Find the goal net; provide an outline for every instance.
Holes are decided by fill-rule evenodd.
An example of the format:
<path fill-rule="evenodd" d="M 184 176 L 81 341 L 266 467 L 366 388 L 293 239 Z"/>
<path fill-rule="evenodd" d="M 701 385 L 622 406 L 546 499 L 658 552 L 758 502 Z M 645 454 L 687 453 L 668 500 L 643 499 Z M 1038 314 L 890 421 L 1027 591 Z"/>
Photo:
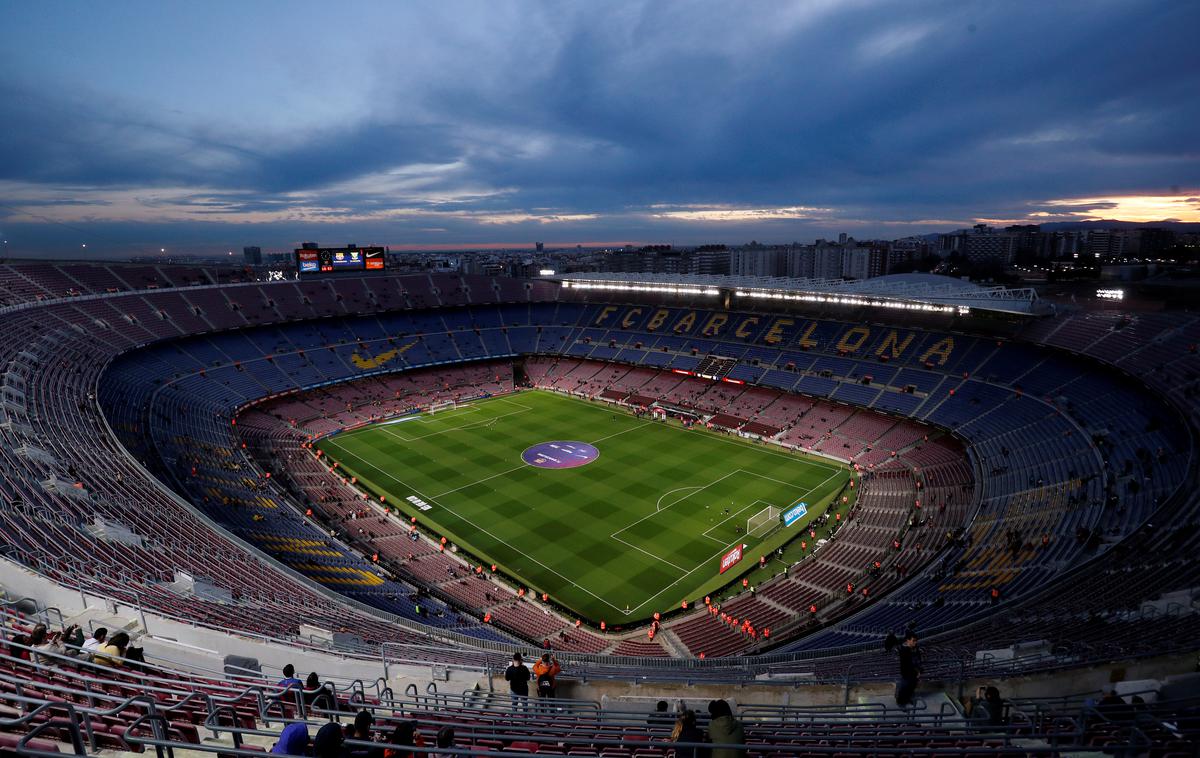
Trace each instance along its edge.
<path fill-rule="evenodd" d="M 428 413 L 433 414 L 442 411 L 456 409 L 458 406 L 456 402 L 457 401 L 450 400 L 446 401 L 439 401 L 431 404 L 428 409 Z"/>
<path fill-rule="evenodd" d="M 778 526 L 780 522 L 780 513 L 779 509 L 770 505 L 747 519 L 746 535 L 760 537 L 768 533 Z"/>

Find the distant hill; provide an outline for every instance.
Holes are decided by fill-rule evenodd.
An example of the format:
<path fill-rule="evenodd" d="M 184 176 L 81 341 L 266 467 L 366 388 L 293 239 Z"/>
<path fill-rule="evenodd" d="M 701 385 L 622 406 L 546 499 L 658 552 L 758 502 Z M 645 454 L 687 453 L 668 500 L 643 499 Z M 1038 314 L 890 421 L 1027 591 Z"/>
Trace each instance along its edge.
<path fill-rule="evenodd" d="M 1094 221 L 1060 222 L 1044 223 L 1040 225 L 1043 231 L 1059 231 L 1083 229 L 1125 229 L 1148 228 L 1165 228 L 1180 232 L 1200 232 L 1200 223 L 1172 221 L 1144 222 L 1135 222 L 1115 220 L 1096 220 Z"/>

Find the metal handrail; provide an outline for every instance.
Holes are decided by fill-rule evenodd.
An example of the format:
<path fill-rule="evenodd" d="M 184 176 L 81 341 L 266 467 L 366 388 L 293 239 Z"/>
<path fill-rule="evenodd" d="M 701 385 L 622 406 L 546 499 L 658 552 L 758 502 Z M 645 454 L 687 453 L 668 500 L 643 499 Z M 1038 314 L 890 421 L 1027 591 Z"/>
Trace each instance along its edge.
<path fill-rule="evenodd" d="M 638 659 L 638 666 L 644 667 L 646 664 L 646 660 Z M 767 665 L 771 662 L 760 659 L 750 659 L 764 664 Z M 46 305 L 48 301 L 39 301 L 36 305 Z M 123 292 L 125 293 L 116 293 L 120 295 L 130 295 L 135 293 Z M 618 661 L 613 664 L 618 666 L 625 665 L 621 662 Z M 68 298 L 65 300 L 77 301 L 79 298 Z M 247 286 L 253 285 L 257 283 L 246 283 Z M 708 666 L 713 664 L 707 664 L 703 667 L 708 669 Z M 598 662 L 597 665 L 605 665 Z M 719 659 L 709 659 L 715 661 Z M 226 285 L 218 285 L 221 286 L 228 286 Z M 1028 598 L 1024 599 L 1028 601 Z"/>
<path fill-rule="evenodd" d="M 0 731 L 11 732 L 39 721 L 43 714 L 50 716 L 52 711 L 61 710 L 66 712 L 70 728 L 71 743 L 76 755 L 86 755 L 81 732 L 78 727 L 79 721 L 74 704 L 67 702 L 50 702 L 13 694 L 5 694 L 0 697 L 7 701 L 14 701 L 26 705 L 35 705 L 33 709 L 16 718 L 10 719 L 0 719 Z M 61 729 L 61 724 L 55 723 L 52 717 L 43 724 L 37 726 L 26 734 L 18 743 L 18 751 L 25 755 L 36 756 L 40 758 L 48 758 L 62 755 L 57 749 L 53 751 L 44 751 L 39 748 L 28 747 L 29 740 L 37 738 L 41 730 L 50 726 Z"/>

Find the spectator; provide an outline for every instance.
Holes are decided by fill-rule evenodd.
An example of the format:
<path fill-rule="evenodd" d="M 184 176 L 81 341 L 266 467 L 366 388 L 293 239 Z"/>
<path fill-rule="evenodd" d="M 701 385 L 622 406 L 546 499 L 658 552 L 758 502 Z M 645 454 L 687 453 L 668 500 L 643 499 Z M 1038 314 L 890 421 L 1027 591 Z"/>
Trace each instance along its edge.
<path fill-rule="evenodd" d="M 1133 720 L 1134 710 L 1114 689 L 1108 692 L 1097 704 L 1096 710 L 1109 721 L 1118 722 Z"/>
<path fill-rule="evenodd" d="M 357 741 L 371 742 L 373 738 L 371 730 L 374 720 L 372 713 L 368 710 L 362 709 L 356 715 L 352 726 L 347 729 L 346 738 Z M 361 746 L 352 746 L 347 751 L 349 755 L 358 758 L 366 758 L 373 755 L 380 755 L 377 751 Z"/>
<path fill-rule="evenodd" d="M 743 726 L 734 717 L 727 701 L 722 699 L 709 702 L 708 708 L 710 715 L 710 720 L 708 730 L 708 741 L 714 744 L 735 745 L 745 745 Z M 747 751 L 731 748 L 712 748 L 710 752 L 711 758 L 739 758 L 745 755 Z"/>
<path fill-rule="evenodd" d="M 389 738 L 389 743 L 392 747 L 385 749 L 383 758 L 413 758 L 413 751 L 404 749 L 423 745 L 417 729 L 417 723 L 411 719 L 399 723 L 395 726 Z"/>
<path fill-rule="evenodd" d="M 25 644 L 29 647 L 34 648 L 39 648 L 46 644 L 48 636 L 48 629 L 46 624 L 38 623 L 31 631 Z M 30 659 L 27 655 L 26 660 Z"/>
<path fill-rule="evenodd" d="M 449 726 L 444 726 L 437 732 L 436 739 L 436 746 L 441 749 L 448 750 L 455 747 L 455 731 L 453 727 Z M 459 753 L 442 753 L 441 755 L 447 758 L 460 758 Z"/>
<path fill-rule="evenodd" d="M 283 667 L 283 679 L 279 681 L 278 686 L 283 689 L 289 689 L 294 687 L 303 688 L 303 682 L 295 676 L 295 666 L 289 663 Z"/>
<path fill-rule="evenodd" d="M 279 739 L 271 750 L 272 754 L 295 756 L 305 756 L 310 738 L 306 723 L 291 723 L 281 733 Z"/>
<path fill-rule="evenodd" d="M 77 625 L 72 625 L 60 632 L 51 633 L 45 636 L 41 644 L 33 646 L 36 651 L 35 658 L 37 663 L 45 665 L 56 665 L 60 660 L 54 656 L 67 656 L 73 654 L 72 648 L 67 647 L 69 643 L 75 640 L 75 636 L 78 631 Z"/>
<path fill-rule="evenodd" d="M 1005 723 L 1004 714 L 1004 703 L 997 688 L 993 686 L 981 687 L 977 689 L 975 696 L 970 699 L 966 705 L 966 715 L 974 725 L 1001 726 Z"/>
<path fill-rule="evenodd" d="M 84 641 L 82 647 L 85 654 L 89 656 L 89 660 L 105 643 L 108 630 L 104 627 L 99 627 L 93 632 L 91 637 Z"/>
<path fill-rule="evenodd" d="M 101 646 L 93 656 L 93 662 L 101 665 L 113 667 L 121 667 L 125 665 L 123 660 L 130 642 L 129 634 L 122 631 L 111 636 L 105 645 Z"/>
<path fill-rule="evenodd" d="M 532 672 L 536 678 L 537 694 L 539 698 L 556 698 L 556 677 L 561 671 L 561 666 L 555 657 L 550 653 L 544 653 L 534 666 Z"/>
<path fill-rule="evenodd" d="M 679 742 L 702 743 L 707 741 L 705 735 L 698 727 L 695 712 L 690 709 L 685 709 L 679 715 L 670 736 L 670 742 Z M 695 747 L 678 747 L 674 749 L 676 758 L 706 758 L 709 752 L 706 748 Z M 660 701 L 660 705 L 666 705 L 665 701 Z M 665 713 L 665 707 L 661 712 Z"/>
<path fill-rule="evenodd" d="M 343 748 L 344 738 L 341 727 L 337 723 L 330 722 L 321 727 L 313 741 L 313 758 L 344 758 L 344 752 Z"/>
<path fill-rule="evenodd" d="M 647 725 L 651 727 L 656 726 L 670 724 L 675 721 L 668 712 L 669 708 L 668 702 L 664 700 L 659 700 L 656 705 L 655 711 L 651 713 L 647 719 Z"/>
<path fill-rule="evenodd" d="M 303 702 L 312 709 L 333 710 L 335 705 L 332 698 L 320 681 L 316 672 L 310 672 L 305 682 L 303 690 Z"/>
<path fill-rule="evenodd" d="M 505 672 L 505 679 L 509 682 L 512 706 L 514 711 L 522 708 L 525 700 L 528 696 L 528 687 L 531 676 L 530 670 L 524 665 L 521 653 L 514 653 L 512 662 Z"/>
<path fill-rule="evenodd" d="M 30 656 L 28 651 L 21 646 L 27 646 L 29 643 L 29 636 L 24 634 L 17 634 L 10 639 L 8 651 L 10 656 L 18 659 L 29 660 Z"/>
<path fill-rule="evenodd" d="M 921 658 L 916 633 L 910 630 L 905 633 L 905 639 L 899 648 L 900 678 L 896 688 L 895 699 L 898 706 L 905 707 L 912 704 L 919 679 L 921 668 Z"/>

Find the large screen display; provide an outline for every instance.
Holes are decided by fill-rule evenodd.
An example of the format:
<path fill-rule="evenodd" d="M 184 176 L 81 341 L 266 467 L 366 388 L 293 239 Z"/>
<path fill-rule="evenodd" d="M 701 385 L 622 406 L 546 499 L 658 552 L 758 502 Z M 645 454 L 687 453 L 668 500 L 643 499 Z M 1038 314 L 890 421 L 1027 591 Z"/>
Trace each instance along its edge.
<path fill-rule="evenodd" d="M 352 271 L 380 271 L 384 269 L 385 251 L 383 247 L 347 247 L 345 248 L 304 248 L 295 250 L 297 269 L 302 274 L 343 272 Z"/>
<path fill-rule="evenodd" d="M 351 270 L 360 270 L 364 268 L 364 258 L 361 250 L 355 249 L 346 249 L 344 250 L 334 250 L 330 251 L 330 260 L 333 270 L 338 271 L 350 269 Z"/>
<path fill-rule="evenodd" d="M 296 250 L 297 262 L 297 267 L 300 273 L 314 273 L 319 271 L 319 259 L 317 250 Z"/>

